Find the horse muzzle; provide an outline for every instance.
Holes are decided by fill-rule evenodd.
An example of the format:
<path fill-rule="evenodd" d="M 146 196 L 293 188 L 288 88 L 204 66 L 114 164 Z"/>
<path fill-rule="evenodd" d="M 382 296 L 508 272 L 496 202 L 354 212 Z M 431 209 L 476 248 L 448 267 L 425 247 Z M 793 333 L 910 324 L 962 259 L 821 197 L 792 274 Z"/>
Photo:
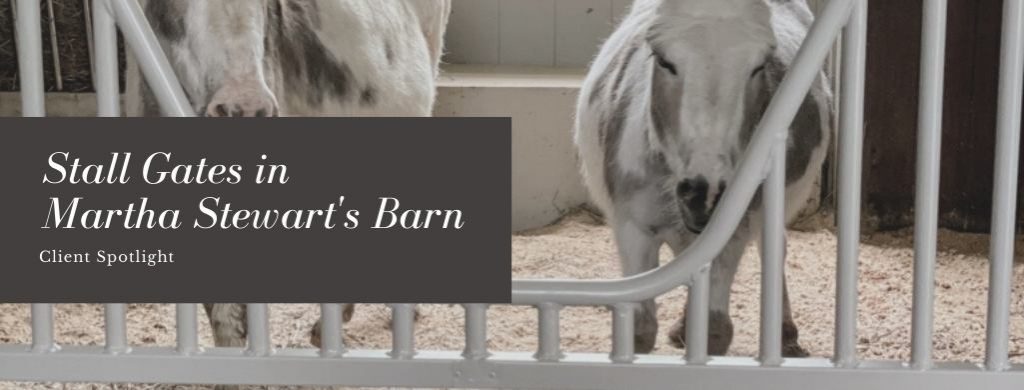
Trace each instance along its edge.
<path fill-rule="evenodd" d="M 707 180 L 701 174 L 694 178 L 683 180 L 677 185 L 676 192 L 678 206 L 686 229 L 695 234 L 700 234 L 707 226 L 720 198 L 721 194 L 724 190 L 724 182 L 719 183 L 714 193 L 710 192 L 710 186 Z M 709 196 L 713 198 L 709 202 Z"/>

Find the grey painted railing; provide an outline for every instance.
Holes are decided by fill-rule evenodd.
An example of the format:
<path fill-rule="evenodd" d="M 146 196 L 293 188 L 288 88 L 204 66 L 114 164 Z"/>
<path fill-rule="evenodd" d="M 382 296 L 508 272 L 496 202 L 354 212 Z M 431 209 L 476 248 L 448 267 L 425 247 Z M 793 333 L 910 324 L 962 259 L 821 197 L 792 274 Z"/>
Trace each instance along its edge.
<path fill-rule="evenodd" d="M 343 343 L 340 304 L 321 304 L 323 324 L 321 349 L 273 349 L 270 343 L 267 304 L 248 304 L 248 348 L 199 348 L 196 304 L 177 304 L 177 346 L 173 348 L 133 347 L 127 343 L 124 304 L 106 304 L 104 347 L 59 347 L 54 340 L 53 304 L 32 304 L 32 345 L 0 345 L 0 380 L 344 385 L 425 387 L 598 388 L 665 388 L 692 384 L 707 388 L 757 387 L 765 390 L 810 387 L 859 390 L 864 388 L 1017 389 L 1024 383 L 1024 366 L 1008 364 L 1009 316 L 1024 58 L 1024 8 L 1019 0 L 1005 0 L 998 126 L 986 356 L 984 364 L 934 363 L 931 357 L 937 204 L 946 0 L 926 0 L 922 64 L 912 351 L 910 362 L 859 361 L 856 354 L 857 274 L 859 240 L 867 0 L 832 0 L 819 16 L 754 135 L 736 176 L 706 231 L 676 259 L 656 270 L 616 280 L 513 280 L 513 304 L 537 307 L 539 322 L 537 353 L 492 352 L 487 349 L 487 304 L 466 304 L 464 351 L 418 351 L 414 345 L 414 304 L 393 304 L 392 349 L 387 351 L 347 350 Z M 787 129 L 842 30 L 842 67 L 840 100 L 838 238 L 835 346 L 833 359 L 783 359 L 781 355 L 782 267 L 784 252 L 784 184 Z M 707 356 L 708 268 L 738 225 L 758 187 L 765 192 L 760 349 L 758 359 Z M 93 0 L 99 116 L 118 116 L 115 26 L 120 27 L 164 113 L 171 116 L 193 116 L 193 111 L 136 0 Z M 633 349 L 633 317 L 638 303 L 684 285 L 690 289 L 686 357 L 636 355 Z M 610 307 L 612 314 L 612 349 L 608 355 L 561 352 L 559 327 L 561 307 L 577 305 Z M 18 46 L 24 116 L 44 116 L 38 1 L 18 0 Z"/>

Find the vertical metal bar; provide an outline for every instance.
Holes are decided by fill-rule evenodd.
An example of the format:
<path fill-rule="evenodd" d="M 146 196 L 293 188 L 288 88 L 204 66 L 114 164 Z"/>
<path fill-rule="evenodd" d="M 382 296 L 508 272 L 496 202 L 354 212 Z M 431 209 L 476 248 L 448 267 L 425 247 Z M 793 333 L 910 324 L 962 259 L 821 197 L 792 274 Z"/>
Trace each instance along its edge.
<path fill-rule="evenodd" d="M 538 351 L 534 356 L 537 360 L 547 362 L 553 362 L 562 359 L 563 355 L 560 348 L 560 315 L 561 305 L 553 303 L 543 303 L 538 305 L 539 331 L 538 329 L 539 346 Z"/>
<path fill-rule="evenodd" d="M 179 117 L 196 116 L 178 80 L 139 4 L 136 0 L 93 0 L 94 3 L 103 1 L 108 3 L 113 11 L 126 43 L 133 53 L 146 80 L 165 115 Z M 99 31 L 95 32 L 98 46 L 99 38 Z M 99 16 L 93 14 L 94 20 Z"/>
<path fill-rule="evenodd" d="M 472 360 L 481 360 L 487 358 L 489 355 L 487 343 L 487 311 L 488 305 L 484 304 L 464 304 L 465 314 L 465 348 L 462 355 L 464 358 Z"/>
<path fill-rule="evenodd" d="M 1016 214 L 1022 97 L 1024 93 L 1024 47 L 1024 7 L 1021 0 L 1004 0 L 1002 38 L 994 184 L 993 194 L 990 260 L 989 293 L 986 344 L 986 370 L 999 371 L 1009 368 L 1008 359 L 1010 298 L 1012 284 Z"/>
<path fill-rule="evenodd" d="M 94 39 L 92 30 L 93 26 L 91 14 L 92 10 L 91 4 L 91 0 L 83 0 L 83 11 L 85 22 L 85 26 L 87 42 L 87 50 L 90 67 L 90 78 L 93 86 L 95 89 L 96 79 L 95 81 L 96 74 L 94 49 L 95 51 Z"/>
<path fill-rule="evenodd" d="M 12 34 L 15 40 L 15 44 L 17 45 L 18 28 L 16 24 L 18 19 L 17 8 L 18 10 L 17 4 L 18 0 L 9 0 L 11 8 L 11 19 L 13 24 L 14 22 L 16 26 Z"/>
<path fill-rule="evenodd" d="M 63 91 L 63 85 L 59 46 L 52 0 L 47 0 L 48 25 L 49 29 L 50 40 L 54 71 L 55 81 L 57 91 Z"/>
<path fill-rule="evenodd" d="M 106 352 L 109 354 L 121 354 L 129 351 L 127 339 L 126 318 L 126 304 L 105 304 L 105 330 L 106 340 L 105 338 Z"/>
<path fill-rule="evenodd" d="M 56 344 L 54 338 L 53 308 L 53 304 L 31 304 L 31 311 L 32 337 L 32 351 L 39 353 L 53 352 L 60 349 Z"/>
<path fill-rule="evenodd" d="M 323 357 L 338 357 L 342 355 L 344 351 L 342 328 L 343 324 L 343 309 L 341 304 L 321 304 L 321 344 L 320 355 Z"/>
<path fill-rule="evenodd" d="M 412 359 L 415 355 L 414 334 L 415 304 L 392 304 L 392 333 L 393 335 L 391 357 L 395 359 Z"/>
<path fill-rule="evenodd" d="M 926 369 L 931 367 L 933 320 L 934 271 L 936 250 L 941 141 L 945 55 L 947 0 L 924 0 L 921 68 L 916 197 L 915 204 L 915 245 L 911 364 L 915 369 Z"/>
<path fill-rule="evenodd" d="M 860 218 L 863 141 L 864 95 L 868 0 L 858 0 L 843 35 L 842 52 L 842 85 L 840 109 L 838 196 L 838 254 L 836 294 L 836 319 L 834 361 L 840 367 L 856 367 L 857 317 L 858 293 L 857 289 L 860 235 Z"/>
<path fill-rule="evenodd" d="M 700 365 L 708 362 L 708 329 L 709 325 L 710 265 L 703 268 L 695 277 L 688 288 L 686 320 L 686 364 Z"/>
<path fill-rule="evenodd" d="M 610 360 L 615 363 L 630 363 L 635 360 L 634 339 L 635 335 L 634 330 L 634 318 L 639 305 L 635 303 L 621 303 L 611 307 L 612 311 L 612 350 L 610 354 Z"/>
<path fill-rule="evenodd" d="M 764 222 L 762 244 L 762 271 L 761 324 L 759 358 L 762 365 L 773 366 L 782 364 L 781 352 L 783 299 L 783 263 L 785 255 L 785 174 L 787 129 L 782 129 L 778 134 L 770 162 L 771 170 L 762 188 L 764 203 Z"/>
<path fill-rule="evenodd" d="M 45 98 L 43 76 L 43 61 L 40 12 L 39 2 L 35 0 L 17 0 L 16 20 L 18 61 L 19 65 L 20 91 L 22 99 L 22 115 L 26 117 L 45 117 Z"/>
<path fill-rule="evenodd" d="M 98 116 L 105 117 L 117 117 L 121 115 L 120 105 L 117 39 L 117 29 L 112 11 L 107 0 L 93 0 L 93 12 L 95 55 L 95 83 L 98 111 Z"/>
<path fill-rule="evenodd" d="M 269 334 L 269 304 L 255 304 L 249 303 L 246 308 L 248 329 L 247 334 L 247 344 L 246 355 L 251 356 L 269 356 L 272 352 L 271 342 Z"/>
<path fill-rule="evenodd" d="M 190 355 L 199 351 L 198 340 L 197 304 L 176 304 L 176 320 L 177 350 L 180 355 Z"/>

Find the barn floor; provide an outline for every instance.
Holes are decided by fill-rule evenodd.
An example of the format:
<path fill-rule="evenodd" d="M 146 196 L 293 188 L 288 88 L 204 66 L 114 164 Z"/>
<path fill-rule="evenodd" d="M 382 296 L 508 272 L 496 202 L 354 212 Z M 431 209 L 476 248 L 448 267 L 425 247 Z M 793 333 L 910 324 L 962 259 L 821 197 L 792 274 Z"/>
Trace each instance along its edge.
<path fill-rule="evenodd" d="M 866 236 L 863 241 L 860 284 L 859 351 L 863 359 L 907 359 L 909 355 L 910 304 L 912 295 L 912 237 L 909 231 Z M 941 232 L 936 284 L 935 359 L 982 361 L 987 289 L 987 236 Z M 513 266 L 516 277 L 607 278 L 617 276 L 618 271 L 609 229 L 585 214 L 577 214 L 552 227 L 513 237 Z M 797 324 L 800 328 L 802 345 L 816 356 L 830 356 L 833 340 L 835 237 L 831 231 L 822 230 L 811 232 L 790 232 L 788 275 Z M 759 268 L 756 250 L 751 246 L 733 289 L 732 316 L 738 327 L 730 355 L 755 356 L 757 347 Z M 533 351 L 536 345 L 536 313 L 528 308 L 493 307 L 489 315 L 491 349 L 511 351 Z M 610 314 L 604 309 L 570 308 L 563 314 L 563 347 L 568 351 L 609 351 Z M 424 349 L 462 349 L 461 309 L 455 306 L 424 305 L 417 328 L 417 347 Z M 129 335 L 133 344 L 170 346 L 174 344 L 173 307 L 169 305 L 133 304 L 129 311 Z M 98 305 L 57 305 L 57 339 L 62 344 L 102 344 L 102 309 Z M 272 305 L 273 339 L 278 346 L 308 346 L 308 332 L 319 313 L 316 305 Z M 355 317 L 347 327 L 346 343 L 354 348 L 385 348 L 389 347 L 388 312 L 383 306 L 357 306 Z M 1024 262 L 1015 264 L 1010 350 L 1016 362 L 1024 362 Z M 0 305 L 0 343 L 27 343 L 30 339 L 27 305 Z M 666 342 L 665 333 L 680 314 L 686 293 L 681 288 L 659 299 L 661 330 L 657 354 L 681 354 Z M 0 388 L 63 388 L 57 384 L 0 383 Z M 203 321 L 203 344 L 212 345 L 207 326 Z M 165 387 L 149 385 L 118 385 L 118 389 Z M 102 385 L 66 385 L 66 388 L 110 388 Z M 1018 240 L 1018 251 L 1024 246 L 1024 240 Z"/>

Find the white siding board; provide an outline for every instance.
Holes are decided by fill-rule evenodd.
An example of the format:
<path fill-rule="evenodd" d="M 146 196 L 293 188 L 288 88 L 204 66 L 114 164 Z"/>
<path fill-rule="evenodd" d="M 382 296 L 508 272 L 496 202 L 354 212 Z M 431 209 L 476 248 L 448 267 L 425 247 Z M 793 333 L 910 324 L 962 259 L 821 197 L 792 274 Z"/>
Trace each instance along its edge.
<path fill-rule="evenodd" d="M 603 41 L 612 31 L 612 0 L 556 0 L 556 17 L 555 24 L 556 30 L 555 65 L 563 67 L 576 67 L 588 65 Z"/>
<path fill-rule="evenodd" d="M 462 64 L 497 64 L 499 60 L 500 15 L 499 0 L 453 0 L 451 17 L 446 35 L 446 62 Z"/>
<path fill-rule="evenodd" d="M 504 64 L 550 66 L 554 65 L 555 53 L 555 0 L 500 0 L 500 42 L 499 63 Z"/>
<path fill-rule="evenodd" d="M 613 22 L 617 25 L 620 20 L 628 14 L 631 5 L 634 0 L 613 0 Z"/>

